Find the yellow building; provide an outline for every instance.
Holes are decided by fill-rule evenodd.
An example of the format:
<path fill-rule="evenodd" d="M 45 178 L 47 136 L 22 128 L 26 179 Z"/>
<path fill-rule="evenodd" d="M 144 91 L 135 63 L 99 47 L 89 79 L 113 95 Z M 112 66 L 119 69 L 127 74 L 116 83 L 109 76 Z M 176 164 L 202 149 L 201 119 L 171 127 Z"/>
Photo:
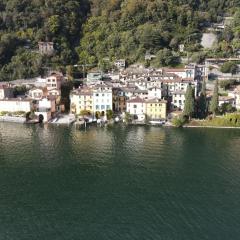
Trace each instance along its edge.
<path fill-rule="evenodd" d="M 71 108 L 71 113 L 77 114 L 77 115 L 81 114 L 82 111 L 87 111 L 90 113 L 92 113 L 93 109 L 93 94 L 91 90 L 89 89 L 79 89 L 72 91 L 72 93 L 70 94 Z"/>
<path fill-rule="evenodd" d="M 166 119 L 167 117 L 167 101 L 159 99 L 150 99 L 146 101 L 146 112 L 147 118 L 152 119 L 150 120 L 157 119 Z"/>

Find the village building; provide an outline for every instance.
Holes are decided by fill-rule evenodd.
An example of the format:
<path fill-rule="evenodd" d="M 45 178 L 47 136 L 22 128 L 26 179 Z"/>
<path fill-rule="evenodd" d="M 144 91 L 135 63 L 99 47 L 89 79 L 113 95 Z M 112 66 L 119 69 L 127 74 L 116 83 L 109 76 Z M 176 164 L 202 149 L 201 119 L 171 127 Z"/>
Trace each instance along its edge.
<path fill-rule="evenodd" d="M 60 91 L 61 90 L 61 86 L 64 80 L 63 75 L 55 72 L 52 72 L 46 79 L 46 84 L 47 90 L 49 90 L 56 89 Z"/>
<path fill-rule="evenodd" d="M 152 99 L 146 100 L 146 114 L 148 119 L 153 120 L 166 119 L 167 117 L 167 101 L 156 98 Z"/>
<path fill-rule="evenodd" d="M 185 79 L 189 79 L 194 80 L 195 78 L 195 66 L 188 65 L 190 66 L 185 66 L 185 68 L 178 68 L 180 69 L 176 68 L 175 69 L 173 68 L 168 68 L 164 69 L 164 72 L 168 74 L 171 73 L 176 75 L 181 78 Z"/>
<path fill-rule="evenodd" d="M 13 88 L 7 85 L 0 85 L 0 99 L 9 98 L 13 98 Z"/>
<path fill-rule="evenodd" d="M 234 108 L 236 105 L 236 99 L 234 97 L 230 96 L 219 96 L 219 100 L 218 103 L 220 108 L 223 104 L 229 104 L 233 106 Z"/>
<path fill-rule="evenodd" d="M 240 86 L 237 86 L 232 92 L 228 92 L 228 96 L 234 98 L 235 100 L 235 106 L 237 110 L 240 110 Z"/>
<path fill-rule="evenodd" d="M 70 96 L 71 106 L 71 113 L 73 113 L 79 115 L 80 115 L 82 111 L 85 111 L 90 113 L 91 115 L 93 112 L 93 93 L 91 89 L 87 88 L 82 88 L 84 89 L 79 88 L 71 92 Z"/>
<path fill-rule="evenodd" d="M 126 60 L 124 59 L 119 59 L 114 62 L 114 66 L 115 66 L 119 69 L 124 69 L 126 66 Z"/>
<path fill-rule="evenodd" d="M 34 105 L 32 100 L 30 99 L 12 98 L 8 98 L 10 99 L 4 99 L 0 100 L 0 112 L 24 112 L 26 113 L 31 111 L 34 109 Z"/>
<path fill-rule="evenodd" d="M 152 87 L 148 89 L 148 98 L 153 99 L 153 98 L 162 99 L 163 95 L 163 89 L 158 87 Z"/>
<path fill-rule="evenodd" d="M 127 98 L 124 91 L 123 90 L 119 88 L 115 88 L 114 90 L 113 88 L 113 110 L 114 112 L 118 112 L 121 113 L 126 112 L 126 106 L 127 108 L 126 104 Z"/>
<path fill-rule="evenodd" d="M 145 100 L 139 97 L 137 97 L 132 99 L 131 99 L 127 101 L 127 111 L 129 114 L 133 116 L 134 120 L 142 121 L 145 120 L 146 107 L 146 103 Z"/>
<path fill-rule="evenodd" d="M 101 84 L 95 85 L 93 89 L 93 112 L 95 116 L 96 112 L 100 112 L 102 115 L 106 115 L 106 112 L 113 109 L 113 98 L 112 87 L 105 85 L 107 84 L 102 83 Z"/>
<path fill-rule="evenodd" d="M 39 52 L 40 54 L 45 55 L 52 55 L 54 52 L 54 43 L 52 42 L 38 42 Z"/>
<path fill-rule="evenodd" d="M 36 88 L 37 87 L 30 89 L 28 92 L 28 97 L 35 100 L 39 100 L 43 98 L 45 96 L 47 96 L 47 89 L 45 88 L 40 88 L 42 87 Z"/>
<path fill-rule="evenodd" d="M 173 109 L 183 110 L 184 109 L 185 99 L 185 95 L 186 91 L 176 91 L 174 92 L 173 92 L 172 96 L 172 100 L 171 104 Z"/>
<path fill-rule="evenodd" d="M 56 104 L 55 99 L 48 98 L 44 98 L 38 101 L 38 106 L 35 112 L 35 115 L 39 117 L 40 119 L 40 115 L 43 122 L 47 122 L 53 117 L 55 112 L 56 112 Z"/>
<path fill-rule="evenodd" d="M 102 72 L 89 72 L 87 75 L 87 83 L 90 84 L 96 84 L 100 82 L 101 80 L 102 82 L 103 76 Z"/>

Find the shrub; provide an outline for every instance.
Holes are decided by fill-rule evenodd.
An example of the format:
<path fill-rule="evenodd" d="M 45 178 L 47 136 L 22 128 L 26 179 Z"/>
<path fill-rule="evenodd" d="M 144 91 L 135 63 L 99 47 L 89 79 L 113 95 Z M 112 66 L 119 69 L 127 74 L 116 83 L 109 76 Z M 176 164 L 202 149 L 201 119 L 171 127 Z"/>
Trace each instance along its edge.
<path fill-rule="evenodd" d="M 220 87 L 224 89 L 225 90 L 230 88 L 231 86 L 236 84 L 236 80 L 232 79 L 228 80 L 224 80 L 219 82 Z"/>
<path fill-rule="evenodd" d="M 187 118 L 185 116 L 181 115 L 182 116 L 176 117 L 172 120 L 172 122 L 174 126 L 179 128 L 184 126 L 187 122 Z"/>

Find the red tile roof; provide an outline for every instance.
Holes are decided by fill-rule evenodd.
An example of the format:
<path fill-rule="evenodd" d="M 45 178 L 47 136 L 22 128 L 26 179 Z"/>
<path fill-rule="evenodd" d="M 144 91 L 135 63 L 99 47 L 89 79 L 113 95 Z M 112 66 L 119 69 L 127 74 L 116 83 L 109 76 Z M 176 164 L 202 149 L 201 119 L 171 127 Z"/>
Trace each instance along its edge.
<path fill-rule="evenodd" d="M 145 100 L 140 98 L 141 97 L 137 97 L 132 99 L 127 101 L 127 103 L 145 103 Z"/>

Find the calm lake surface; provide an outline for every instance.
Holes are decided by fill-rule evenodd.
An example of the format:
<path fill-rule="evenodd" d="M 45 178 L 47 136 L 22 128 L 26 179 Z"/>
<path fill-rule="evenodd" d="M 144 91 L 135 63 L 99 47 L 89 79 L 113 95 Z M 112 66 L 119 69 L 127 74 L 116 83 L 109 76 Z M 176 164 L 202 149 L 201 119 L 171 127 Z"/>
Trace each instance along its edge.
<path fill-rule="evenodd" d="M 119 240 L 132 240 L 178 239 L 182 240 L 207 239 L 240 239 L 240 130 L 226 129 L 168 129 L 152 127 L 124 127 L 119 125 L 105 128 L 91 128 L 85 132 L 70 127 L 42 126 L 28 126 L 10 123 L 0 123 L 0 240 L 33 240 L 37 239 L 50 240 L 74 239 Z"/>

